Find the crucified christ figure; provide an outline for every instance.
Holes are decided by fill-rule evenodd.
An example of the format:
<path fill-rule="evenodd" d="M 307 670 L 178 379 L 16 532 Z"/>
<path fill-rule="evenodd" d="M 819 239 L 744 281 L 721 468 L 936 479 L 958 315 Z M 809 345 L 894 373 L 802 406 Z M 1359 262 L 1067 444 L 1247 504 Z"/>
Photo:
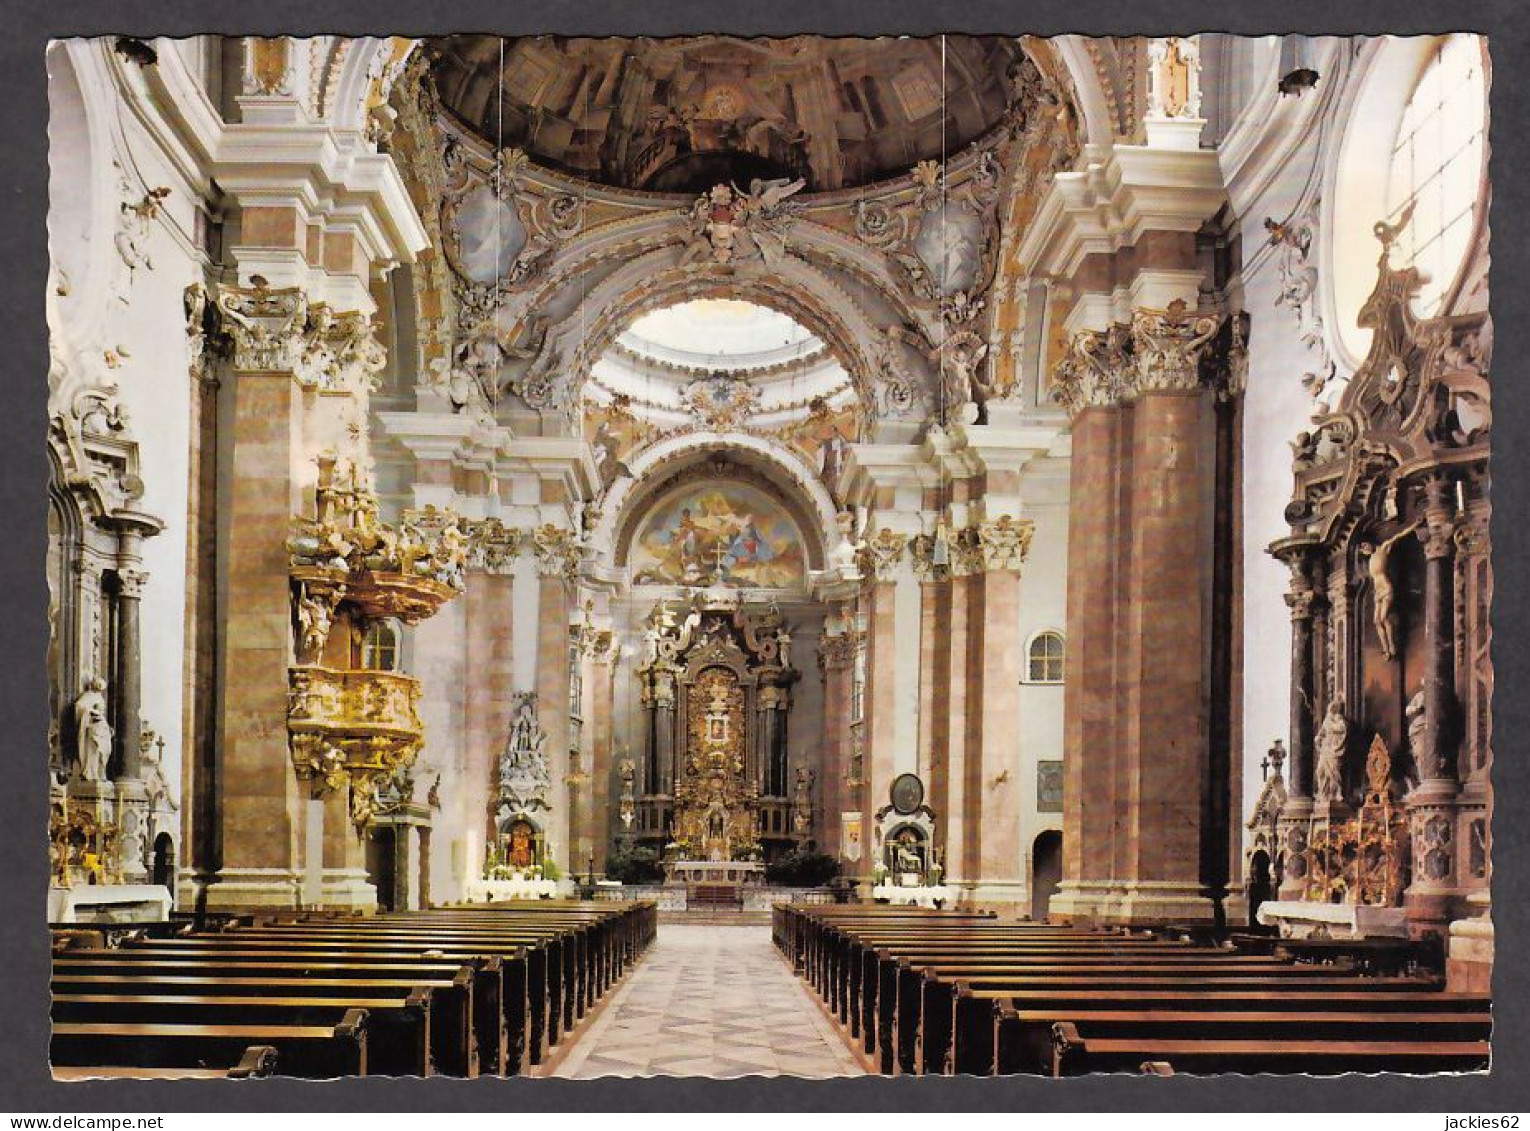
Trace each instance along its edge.
<path fill-rule="evenodd" d="M 1384 657 L 1389 660 L 1395 658 L 1396 652 L 1395 632 L 1392 619 L 1395 591 L 1389 572 L 1390 554 L 1396 544 L 1419 527 L 1421 521 L 1416 521 L 1374 547 L 1369 543 L 1363 543 L 1360 548 L 1361 555 L 1368 557 L 1367 570 L 1373 585 L 1373 620 Z"/>

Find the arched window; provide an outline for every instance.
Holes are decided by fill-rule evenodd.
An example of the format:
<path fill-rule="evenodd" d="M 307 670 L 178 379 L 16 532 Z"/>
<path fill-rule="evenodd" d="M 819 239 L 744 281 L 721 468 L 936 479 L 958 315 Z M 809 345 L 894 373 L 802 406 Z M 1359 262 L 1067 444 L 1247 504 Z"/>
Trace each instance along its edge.
<path fill-rule="evenodd" d="M 1416 310 L 1423 317 L 1436 317 L 1453 286 L 1475 230 L 1482 197 L 1486 91 L 1481 47 L 1475 35 L 1443 36 L 1427 61 L 1404 109 L 1391 152 L 1386 203 L 1388 223 L 1396 223 L 1411 205 L 1413 214 L 1396 239 L 1391 260 L 1393 267 L 1415 266 L 1423 277 Z"/>
<path fill-rule="evenodd" d="M 362 667 L 369 670 L 393 672 L 399 670 L 399 636 L 397 628 L 392 622 L 383 620 L 370 624 L 364 633 L 362 645 Z"/>
<path fill-rule="evenodd" d="M 1032 638 L 1028 651 L 1028 683 L 1057 684 L 1063 683 L 1065 649 L 1064 638 L 1059 632 L 1049 630 L 1041 632 Z"/>

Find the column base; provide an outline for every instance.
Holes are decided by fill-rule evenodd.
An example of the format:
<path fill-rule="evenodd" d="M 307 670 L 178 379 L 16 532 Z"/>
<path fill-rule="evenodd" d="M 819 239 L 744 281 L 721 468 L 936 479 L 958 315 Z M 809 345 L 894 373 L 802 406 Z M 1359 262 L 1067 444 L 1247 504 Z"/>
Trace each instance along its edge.
<path fill-rule="evenodd" d="M 1124 925 L 1183 924 L 1187 925 L 1216 924 L 1222 920 L 1217 903 L 1209 898 L 1200 884 L 1174 881 L 1127 881 L 1118 901 L 1109 913 L 1106 922 Z"/>
<path fill-rule="evenodd" d="M 1491 987 L 1495 948 L 1495 931 L 1492 919 L 1488 916 L 1454 921 L 1450 924 L 1447 944 L 1446 977 L 1448 991 L 1487 994 L 1491 992 Z"/>
<path fill-rule="evenodd" d="M 291 869 L 221 869 L 216 875 L 197 874 L 182 875 L 177 905 L 184 909 L 217 912 L 278 909 L 295 910 L 300 908 L 301 874 Z"/>
<path fill-rule="evenodd" d="M 1064 883 L 1050 901 L 1048 917 L 1079 924 L 1142 925 L 1181 924 L 1188 925 L 1217 924 L 1225 921 L 1217 905 L 1199 884 L 1179 881 L 1076 881 Z"/>
<path fill-rule="evenodd" d="M 377 912 L 377 893 L 375 885 L 371 884 L 364 869 L 350 868 L 338 869 L 326 868 L 323 874 L 320 889 L 320 907 L 326 910 L 349 910 L 371 914 Z"/>
<path fill-rule="evenodd" d="M 957 884 L 964 891 L 959 900 L 962 906 L 992 907 L 1010 913 L 1022 908 L 1028 913 L 1030 904 L 1030 894 L 1025 884 L 1018 880 L 980 880 Z"/>
<path fill-rule="evenodd" d="M 1110 881 L 1064 880 L 1050 900 L 1048 918 L 1065 922 L 1086 925 L 1100 922 L 1105 911 L 1111 905 L 1113 895 L 1118 891 L 1117 885 Z"/>

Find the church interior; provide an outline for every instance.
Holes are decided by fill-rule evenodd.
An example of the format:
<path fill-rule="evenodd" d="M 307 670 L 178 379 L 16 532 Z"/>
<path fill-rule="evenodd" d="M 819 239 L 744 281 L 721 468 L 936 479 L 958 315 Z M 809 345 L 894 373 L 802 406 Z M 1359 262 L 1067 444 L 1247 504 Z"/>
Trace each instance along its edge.
<path fill-rule="evenodd" d="M 148 1076 L 921 1074 L 1473 1071 L 1487 1066 L 1493 953 L 1487 43 L 1481 36 L 1255 37 L 1175 37 L 233 37 L 67 39 L 49 47 L 48 753 L 54 1077 Z"/>

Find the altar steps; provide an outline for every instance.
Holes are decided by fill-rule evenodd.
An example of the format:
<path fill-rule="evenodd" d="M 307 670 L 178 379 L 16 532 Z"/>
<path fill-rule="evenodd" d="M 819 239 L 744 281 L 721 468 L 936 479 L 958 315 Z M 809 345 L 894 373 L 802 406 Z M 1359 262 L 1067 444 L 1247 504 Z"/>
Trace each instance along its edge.
<path fill-rule="evenodd" d="M 666 923 L 681 924 L 695 926 L 769 926 L 771 922 L 771 912 L 767 910 L 730 910 L 704 907 L 684 910 L 664 910 L 659 913 L 659 922 L 661 926 Z"/>

